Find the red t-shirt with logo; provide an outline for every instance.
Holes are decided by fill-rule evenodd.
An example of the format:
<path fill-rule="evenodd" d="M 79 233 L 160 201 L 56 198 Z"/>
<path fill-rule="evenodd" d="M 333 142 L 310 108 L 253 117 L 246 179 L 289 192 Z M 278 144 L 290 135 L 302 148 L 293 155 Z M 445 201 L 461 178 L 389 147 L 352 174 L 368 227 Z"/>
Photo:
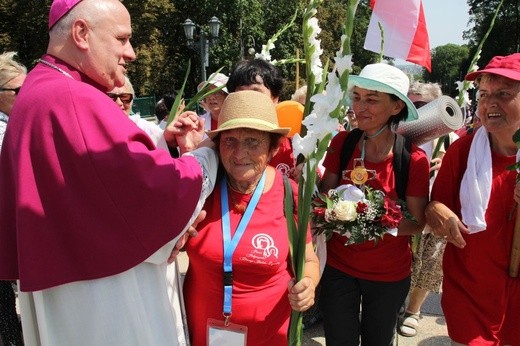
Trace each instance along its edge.
<path fill-rule="evenodd" d="M 389 282 L 402 280 L 411 274 L 411 262 L 412 258 L 409 240 L 409 236 L 394 236 L 387 234 L 375 244 L 372 240 L 362 244 L 344 245 L 347 238 L 338 234 L 334 234 L 327 244 L 327 264 L 351 276 L 368 280 Z M 429 196 L 429 162 L 424 152 L 415 145 L 412 145 L 409 170 L 409 178 L 406 192 L 406 196 L 425 197 Z M 390 156 L 380 163 L 375 163 L 365 160 L 364 164 L 367 169 L 376 171 L 376 177 L 365 183 L 373 188 L 384 191 L 390 198 L 397 199 L 392 161 L 394 155 Z M 340 164 L 340 152 L 348 132 L 344 131 L 337 134 L 332 140 L 323 164 L 326 170 L 339 174 Z M 357 145 L 347 165 L 348 171 L 353 168 L 353 160 L 362 156 Z M 340 177 L 339 185 L 353 183 Z"/>
<path fill-rule="evenodd" d="M 289 177 L 289 172 L 294 168 L 295 164 L 295 160 L 292 147 L 291 141 L 288 137 L 284 137 L 280 145 L 278 153 L 273 157 L 269 163 L 269 165 L 275 168 L 280 172 L 285 175 Z"/>
<path fill-rule="evenodd" d="M 287 296 L 288 292 L 287 285 L 292 276 L 288 263 L 289 253 L 289 241 L 287 227 L 283 209 L 284 191 L 282 175 L 277 172 L 272 188 L 262 195 L 249 223 L 233 255 L 233 285 L 231 322 L 249 327 L 247 341 L 248 345 L 287 345 L 287 332 L 291 308 Z M 208 212 L 206 219 L 198 227 L 198 236 L 190 239 L 186 247 L 189 258 L 189 265 L 184 284 L 184 292 L 190 333 L 193 346 L 206 346 L 206 327 L 208 317 L 222 320 L 223 304 L 223 244 L 220 201 L 221 197 L 220 183 L 206 202 L 204 209 Z M 239 200 L 251 198 L 229 190 L 229 200 L 231 231 L 233 235 L 242 215 L 234 209 L 231 200 L 236 204 Z M 297 194 L 297 185 L 291 181 L 295 197 Z M 310 231 L 308 231 L 307 242 L 311 241 Z"/>

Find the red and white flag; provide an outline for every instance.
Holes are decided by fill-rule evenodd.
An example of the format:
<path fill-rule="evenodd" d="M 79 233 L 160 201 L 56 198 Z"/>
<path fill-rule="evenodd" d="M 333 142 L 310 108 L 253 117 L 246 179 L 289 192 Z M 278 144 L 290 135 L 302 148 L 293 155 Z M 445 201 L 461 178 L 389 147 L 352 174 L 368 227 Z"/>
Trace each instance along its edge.
<path fill-rule="evenodd" d="M 431 56 L 429 38 L 423 9 L 422 0 L 371 0 L 370 5 L 372 9 L 372 14 L 364 45 L 364 49 L 380 53 L 382 40 L 381 33 L 378 23 L 383 27 L 384 43 L 383 52 L 385 56 L 396 58 L 400 58 L 423 66 L 429 71 L 431 71 Z"/>

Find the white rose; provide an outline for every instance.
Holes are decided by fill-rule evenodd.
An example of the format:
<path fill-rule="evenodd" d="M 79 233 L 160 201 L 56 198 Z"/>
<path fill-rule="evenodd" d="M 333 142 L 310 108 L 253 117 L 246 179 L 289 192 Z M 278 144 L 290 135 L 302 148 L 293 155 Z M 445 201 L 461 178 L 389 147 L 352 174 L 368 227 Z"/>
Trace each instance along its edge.
<path fill-rule="evenodd" d="M 349 201 L 340 200 L 334 207 L 333 210 L 336 215 L 336 218 L 341 221 L 353 221 L 355 220 L 357 216 L 356 207 L 356 203 Z"/>

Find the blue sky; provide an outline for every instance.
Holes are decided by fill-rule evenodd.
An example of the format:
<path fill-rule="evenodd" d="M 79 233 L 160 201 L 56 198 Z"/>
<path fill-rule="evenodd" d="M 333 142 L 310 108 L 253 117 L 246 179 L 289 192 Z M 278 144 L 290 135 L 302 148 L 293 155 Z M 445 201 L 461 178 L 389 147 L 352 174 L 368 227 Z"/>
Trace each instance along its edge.
<path fill-rule="evenodd" d="M 430 47 L 433 48 L 450 43 L 459 44 L 467 43 L 462 38 L 462 32 L 468 29 L 467 25 L 469 18 L 468 10 L 469 10 L 466 0 L 422 0 L 427 24 L 430 41 Z"/>

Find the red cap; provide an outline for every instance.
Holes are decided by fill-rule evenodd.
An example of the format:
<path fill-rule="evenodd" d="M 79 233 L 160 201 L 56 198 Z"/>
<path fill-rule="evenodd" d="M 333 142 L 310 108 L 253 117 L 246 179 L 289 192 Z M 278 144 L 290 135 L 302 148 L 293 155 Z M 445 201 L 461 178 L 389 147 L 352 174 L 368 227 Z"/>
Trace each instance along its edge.
<path fill-rule="evenodd" d="M 49 31 L 54 25 L 54 24 L 70 11 L 73 7 L 77 5 L 82 0 L 54 0 L 51 6 L 49 16 Z"/>
<path fill-rule="evenodd" d="M 464 77 L 465 79 L 471 81 L 475 80 L 480 74 L 484 73 L 488 73 L 502 76 L 516 81 L 520 81 L 520 53 L 515 53 L 510 55 L 504 56 L 496 56 L 486 65 L 484 69 L 470 73 Z"/>

